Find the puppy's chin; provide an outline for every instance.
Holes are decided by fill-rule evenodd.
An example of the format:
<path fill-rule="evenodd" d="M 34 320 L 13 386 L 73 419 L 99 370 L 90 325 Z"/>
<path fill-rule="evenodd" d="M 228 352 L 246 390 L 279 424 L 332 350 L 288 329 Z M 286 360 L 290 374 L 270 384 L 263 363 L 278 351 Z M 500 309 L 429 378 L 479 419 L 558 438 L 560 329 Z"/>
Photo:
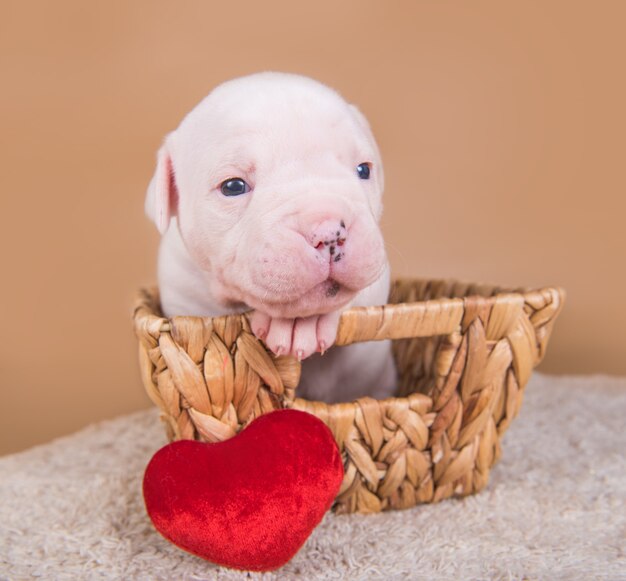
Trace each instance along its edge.
<path fill-rule="evenodd" d="M 261 300 L 253 296 L 248 296 L 246 302 L 251 308 L 261 311 L 274 318 L 295 318 L 326 314 L 346 306 L 357 293 L 333 280 L 329 279 L 317 285 L 295 300 L 283 302 L 273 302 L 266 300 Z"/>

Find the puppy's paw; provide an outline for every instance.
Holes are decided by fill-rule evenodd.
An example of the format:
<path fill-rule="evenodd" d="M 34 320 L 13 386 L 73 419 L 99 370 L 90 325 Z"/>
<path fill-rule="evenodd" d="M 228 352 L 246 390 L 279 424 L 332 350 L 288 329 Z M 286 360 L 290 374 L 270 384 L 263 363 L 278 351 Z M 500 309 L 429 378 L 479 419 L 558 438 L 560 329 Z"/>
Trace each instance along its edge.
<path fill-rule="evenodd" d="M 335 343 L 341 311 L 335 311 L 318 317 L 317 320 L 316 333 L 318 345 L 317 351 L 318 351 L 322 354 Z"/>
<path fill-rule="evenodd" d="M 284 318 L 274 318 L 255 310 L 249 318 L 252 331 L 259 339 L 264 340 L 268 348 L 277 355 L 291 355 L 301 361 L 316 352 L 323 353 L 335 342 L 340 315 L 339 311 L 323 315 L 292 319 Z"/>

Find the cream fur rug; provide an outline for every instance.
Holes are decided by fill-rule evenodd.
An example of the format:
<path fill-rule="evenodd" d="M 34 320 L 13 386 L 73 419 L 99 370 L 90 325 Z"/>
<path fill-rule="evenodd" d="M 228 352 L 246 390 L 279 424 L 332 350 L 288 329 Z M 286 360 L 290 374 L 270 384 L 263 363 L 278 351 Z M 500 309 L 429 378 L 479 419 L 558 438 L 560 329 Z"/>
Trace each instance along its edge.
<path fill-rule="evenodd" d="M 169 544 L 154 531 L 144 511 L 140 491 L 142 472 L 152 454 L 166 442 L 155 411 L 151 410 L 94 425 L 78 433 L 25 452 L 0 459 L 0 579 L 86 580 L 97 579 L 193 580 L 212 579 L 429 579 L 433 580 L 486 579 L 626 579 L 626 429 L 626 379 L 601 377 L 553 377 L 536 374 L 528 385 L 523 410 L 504 438 L 502 460 L 494 469 L 489 487 L 478 496 L 388 514 L 340 516 L 328 514 L 298 555 L 280 571 L 263 575 L 242 573 L 218 568 Z"/>

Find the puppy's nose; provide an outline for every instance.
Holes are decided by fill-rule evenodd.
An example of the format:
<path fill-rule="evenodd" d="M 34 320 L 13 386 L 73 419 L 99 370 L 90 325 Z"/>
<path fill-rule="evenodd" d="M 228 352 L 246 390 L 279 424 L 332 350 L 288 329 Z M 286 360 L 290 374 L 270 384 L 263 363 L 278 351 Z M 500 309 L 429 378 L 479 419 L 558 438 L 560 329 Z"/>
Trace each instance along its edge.
<path fill-rule="evenodd" d="M 345 242 L 348 235 L 344 220 L 326 220 L 317 225 L 313 230 L 311 238 L 310 238 L 312 246 L 316 248 L 321 253 L 328 254 L 331 260 L 338 262 L 341 258 L 342 254 L 341 249 Z"/>

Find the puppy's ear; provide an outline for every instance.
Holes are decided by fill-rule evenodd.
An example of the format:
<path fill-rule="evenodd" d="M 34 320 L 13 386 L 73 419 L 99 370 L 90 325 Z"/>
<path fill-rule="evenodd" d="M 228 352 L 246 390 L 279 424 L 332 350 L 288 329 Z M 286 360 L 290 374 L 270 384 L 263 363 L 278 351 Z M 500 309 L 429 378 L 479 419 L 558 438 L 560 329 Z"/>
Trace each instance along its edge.
<path fill-rule="evenodd" d="M 178 191 L 176 185 L 170 150 L 170 137 L 169 134 L 164 143 L 158 152 L 156 169 L 148 188 L 145 203 L 145 209 L 146 213 L 156 225 L 159 231 L 162 235 L 167 231 L 171 217 L 176 214 L 178 199 Z"/>

